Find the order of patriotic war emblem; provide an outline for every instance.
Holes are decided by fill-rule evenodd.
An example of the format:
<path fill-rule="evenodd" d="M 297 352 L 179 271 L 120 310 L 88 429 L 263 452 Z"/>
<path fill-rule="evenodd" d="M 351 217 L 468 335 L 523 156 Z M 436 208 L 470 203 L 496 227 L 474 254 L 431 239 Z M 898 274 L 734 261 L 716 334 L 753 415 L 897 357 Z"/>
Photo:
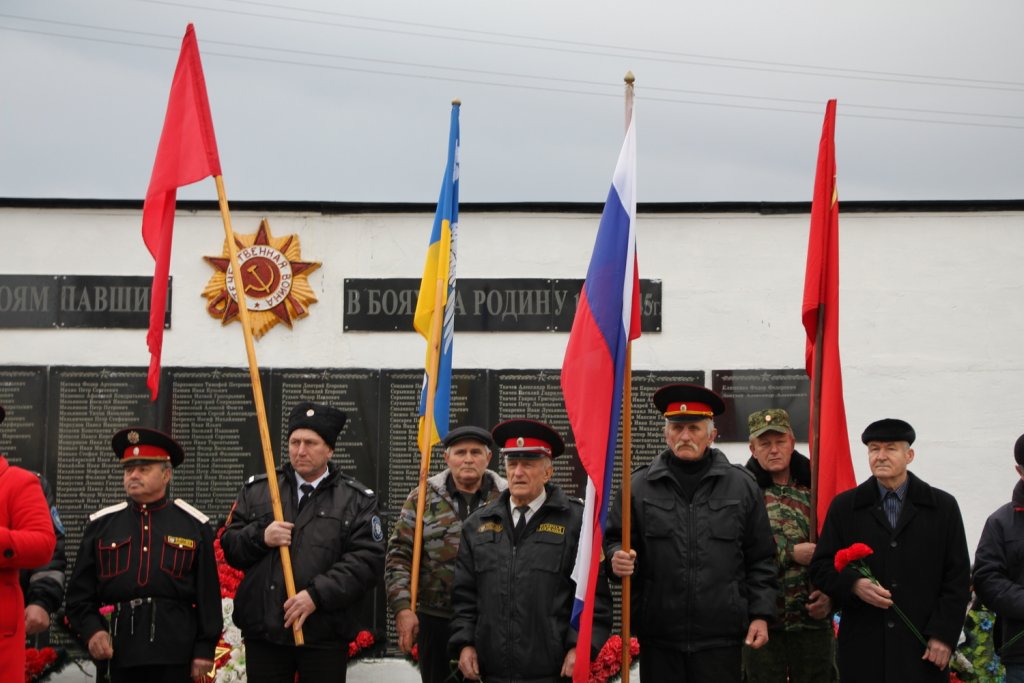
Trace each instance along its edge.
<path fill-rule="evenodd" d="M 308 275 L 320 267 L 322 263 L 302 260 L 298 235 L 292 235 L 276 238 L 271 234 L 268 221 L 263 219 L 256 234 L 236 235 L 241 283 L 237 280 L 232 269 L 226 240 L 221 257 L 203 257 L 215 270 L 203 293 L 207 300 L 207 311 L 213 317 L 221 320 L 223 326 L 239 318 L 238 291 L 240 285 L 244 292 L 253 335 L 258 339 L 276 325 L 282 322 L 291 329 L 292 321 L 307 317 L 310 305 L 318 302 L 308 282 Z"/>

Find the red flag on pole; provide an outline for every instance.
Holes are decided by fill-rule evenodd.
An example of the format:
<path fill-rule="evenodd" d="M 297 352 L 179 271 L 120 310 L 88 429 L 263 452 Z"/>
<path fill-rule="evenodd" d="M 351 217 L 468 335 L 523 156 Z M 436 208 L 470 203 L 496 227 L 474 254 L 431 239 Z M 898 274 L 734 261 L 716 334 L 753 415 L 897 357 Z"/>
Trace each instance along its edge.
<path fill-rule="evenodd" d="M 152 400 L 156 400 L 159 391 L 160 365 L 173 227 L 177 189 L 207 177 L 221 175 L 219 159 L 199 53 L 193 25 L 189 23 L 184 37 L 172 84 L 163 128 L 143 209 L 142 236 L 156 263 L 152 286 L 150 320 L 147 342 L 151 357 L 148 380 Z"/>
<path fill-rule="evenodd" d="M 828 100 L 819 151 L 812 206 L 802 313 L 802 320 L 807 334 L 806 367 L 812 386 L 809 442 L 812 454 L 812 476 L 817 528 L 819 532 L 830 503 L 835 495 L 856 485 L 852 464 L 843 396 L 839 342 L 839 266 L 838 221 L 839 214 L 834 141 L 836 100 Z"/>

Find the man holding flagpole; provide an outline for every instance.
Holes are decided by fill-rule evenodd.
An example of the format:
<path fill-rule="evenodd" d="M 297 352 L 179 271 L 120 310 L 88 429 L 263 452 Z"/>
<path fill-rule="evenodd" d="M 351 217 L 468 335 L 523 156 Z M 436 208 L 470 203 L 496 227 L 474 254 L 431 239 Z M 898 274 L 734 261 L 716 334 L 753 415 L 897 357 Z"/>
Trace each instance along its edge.
<path fill-rule="evenodd" d="M 768 642 L 768 622 L 775 617 L 777 590 L 774 541 L 762 497 L 750 471 L 730 463 L 723 453 L 712 446 L 717 433 L 712 419 L 726 410 L 721 396 L 697 384 L 670 384 L 656 391 L 653 401 L 664 418 L 664 434 L 668 447 L 647 466 L 632 471 L 631 526 L 632 550 L 622 551 L 622 501 L 618 498 L 610 513 L 605 545 L 612 572 L 619 577 L 633 577 L 632 615 L 640 645 L 640 676 L 642 681 L 739 683 L 741 679 L 741 646 L 760 648 Z"/>
<path fill-rule="evenodd" d="M 358 629 L 353 619 L 353 606 L 379 582 L 383 569 L 385 547 L 383 529 L 374 492 L 350 476 L 343 474 L 331 460 L 338 436 L 345 424 L 346 414 L 332 407 L 306 401 L 296 404 L 288 418 L 288 463 L 274 473 L 281 493 L 284 521 L 275 521 L 272 515 L 268 476 L 252 476 L 243 487 L 227 521 L 221 541 L 227 563 L 245 572 L 234 602 L 233 622 L 241 629 L 245 644 L 248 683 L 293 683 L 297 674 L 303 683 L 334 683 L 346 681 L 347 645 Z M 285 595 L 282 563 L 278 548 L 288 546 L 293 552 L 297 592 L 292 598 Z M 296 646 L 292 628 L 296 623 L 305 633 L 305 645 Z"/>

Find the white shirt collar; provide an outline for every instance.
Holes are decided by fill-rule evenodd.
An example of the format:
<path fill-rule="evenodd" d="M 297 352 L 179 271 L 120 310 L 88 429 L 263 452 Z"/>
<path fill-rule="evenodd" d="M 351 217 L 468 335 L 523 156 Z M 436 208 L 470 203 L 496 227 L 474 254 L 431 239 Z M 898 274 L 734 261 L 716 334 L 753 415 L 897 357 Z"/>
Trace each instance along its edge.
<path fill-rule="evenodd" d="M 297 490 L 300 494 L 301 498 L 301 486 L 304 484 L 311 484 L 315 490 L 328 475 L 330 471 L 328 469 L 319 477 L 313 481 L 306 481 L 298 472 L 294 472 Z"/>
<path fill-rule="evenodd" d="M 547 497 L 546 488 L 541 490 L 541 493 L 535 499 L 528 504 L 529 509 L 526 514 L 527 521 L 536 513 L 545 502 Z M 510 496 L 509 503 L 513 519 L 513 523 L 517 523 L 518 517 L 515 509 L 517 506 L 512 501 Z"/>

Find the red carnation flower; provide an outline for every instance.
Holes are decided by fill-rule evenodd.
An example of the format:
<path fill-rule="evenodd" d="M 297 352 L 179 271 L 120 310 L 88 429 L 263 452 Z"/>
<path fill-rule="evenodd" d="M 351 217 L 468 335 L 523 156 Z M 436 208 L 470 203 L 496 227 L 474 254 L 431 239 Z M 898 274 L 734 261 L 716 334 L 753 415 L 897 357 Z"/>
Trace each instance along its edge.
<path fill-rule="evenodd" d="M 842 572 L 850 562 L 858 561 L 874 553 L 873 549 L 865 543 L 855 543 L 847 548 L 842 549 L 837 552 L 834 559 L 834 566 L 837 572 Z"/>

